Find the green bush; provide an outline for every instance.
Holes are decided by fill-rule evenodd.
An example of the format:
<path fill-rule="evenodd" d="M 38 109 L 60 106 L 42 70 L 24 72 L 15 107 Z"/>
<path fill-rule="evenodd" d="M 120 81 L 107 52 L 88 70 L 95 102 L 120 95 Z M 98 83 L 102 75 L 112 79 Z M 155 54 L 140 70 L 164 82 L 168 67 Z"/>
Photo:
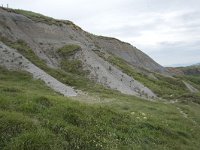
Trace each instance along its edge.
<path fill-rule="evenodd" d="M 62 60 L 61 63 L 61 67 L 64 71 L 73 73 L 81 75 L 82 74 L 84 74 L 84 71 L 82 69 L 82 62 L 79 60 L 70 60 L 64 59 L 66 60 Z"/>
<path fill-rule="evenodd" d="M 71 44 L 69 45 L 65 45 L 64 47 L 60 48 L 57 50 L 58 54 L 62 57 L 68 57 L 75 54 L 77 51 L 81 49 L 80 46 Z"/>
<path fill-rule="evenodd" d="M 60 63 L 61 69 L 67 72 L 69 72 L 73 74 L 84 75 L 88 74 L 83 70 L 82 66 L 82 62 L 80 60 L 74 59 L 71 57 L 74 56 L 76 52 L 80 50 L 81 48 L 80 46 L 71 44 L 72 45 L 66 45 L 63 47 L 58 49 L 57 52 L 60 56 L 62 59 Z"/>

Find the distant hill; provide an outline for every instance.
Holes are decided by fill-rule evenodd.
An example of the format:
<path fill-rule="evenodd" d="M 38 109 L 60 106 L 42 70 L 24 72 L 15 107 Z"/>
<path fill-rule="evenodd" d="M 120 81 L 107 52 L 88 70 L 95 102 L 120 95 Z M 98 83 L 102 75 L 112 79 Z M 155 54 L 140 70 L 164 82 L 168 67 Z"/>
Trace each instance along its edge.
<path fill-rule="evenodd" d="M 190 66 L 182 68 L 181 68 L 184 73 L 184 74 L 189 75 L 200 75 L 200 63 L 197 63 L 197 64 Z"/>
<path fill-rule="evenodd" d="M 168 69 L 171 73 L 179 75 L 200 75 L 200 63 L 195 64 L 190 66 L 182 67 L 169 67 Z"/>

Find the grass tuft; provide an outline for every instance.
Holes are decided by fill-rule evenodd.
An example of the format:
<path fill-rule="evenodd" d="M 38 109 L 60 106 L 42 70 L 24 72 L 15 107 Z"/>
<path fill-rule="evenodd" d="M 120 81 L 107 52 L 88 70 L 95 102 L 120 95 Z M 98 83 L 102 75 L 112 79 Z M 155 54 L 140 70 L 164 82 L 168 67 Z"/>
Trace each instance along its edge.
<path fill-rule="evenodd" d="M 68 57 L 75 54 L 75 53 L 81 49 L 81 47 L 77 45 L 69 44 L 71 45 L 65 45 L 64 47 L 60 48 L 57 50 L 58 54 L 62 57 Z"/>

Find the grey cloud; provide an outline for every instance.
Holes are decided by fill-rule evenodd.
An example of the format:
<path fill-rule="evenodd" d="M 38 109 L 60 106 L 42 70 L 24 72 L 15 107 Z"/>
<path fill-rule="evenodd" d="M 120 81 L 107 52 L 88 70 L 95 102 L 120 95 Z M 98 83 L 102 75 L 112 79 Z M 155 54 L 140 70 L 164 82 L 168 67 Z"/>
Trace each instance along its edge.
<path fill-rule="evenodd" d="M 175 66 L 180 65 L 184 66 L 185 65 L 189 65 L 194 64 L 200 62 L 200 44 L 199 46 L 200 41 L 196 41 L 192 43 L 177 42 L 175 43 L 160 43 L 161 47 L 161 49 L 157 49 L 150 54 L 154 59 L 159 60 L 162 65 L 167 66 Z"/>

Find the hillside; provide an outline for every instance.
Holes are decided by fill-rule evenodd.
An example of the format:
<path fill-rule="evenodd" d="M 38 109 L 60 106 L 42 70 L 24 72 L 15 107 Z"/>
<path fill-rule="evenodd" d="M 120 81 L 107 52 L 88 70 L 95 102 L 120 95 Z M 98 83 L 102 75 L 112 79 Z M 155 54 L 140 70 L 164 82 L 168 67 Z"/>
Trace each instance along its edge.
<path fill-rule="evenodd" d="M 129 44 L 114 38 L 99 36 L 91 34 L 83 30 L 72 22 L 64 20 L 58 20 L 28 11 L 0 8 L 0 136 L 0 149 L 35 149 L 40 150 L 51 149 L 55 150 L 70 149 L 159 149 L 198 149 L 200 146 L 200 111 L 199 107 L 200 101 L 200 77 L 192 74 L 175 74 L 169 69 L 163 67 L 141 51 Z"/>
<path fill-rule="evenodd" d="M 168 69 L 172 74 L 187 75 L 200 75 L 200 64 L 197 64 L 193 65 L 184 67 L 180 67 L 168 68 Z"/>
<path fill-rule="evenodd" d="M 191 66 L 178 68 L 181 70 L 181 72 L 182 70 L 185 75 L 200 75 L 200 64 L 196 64 Z"/>

